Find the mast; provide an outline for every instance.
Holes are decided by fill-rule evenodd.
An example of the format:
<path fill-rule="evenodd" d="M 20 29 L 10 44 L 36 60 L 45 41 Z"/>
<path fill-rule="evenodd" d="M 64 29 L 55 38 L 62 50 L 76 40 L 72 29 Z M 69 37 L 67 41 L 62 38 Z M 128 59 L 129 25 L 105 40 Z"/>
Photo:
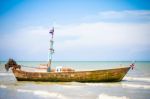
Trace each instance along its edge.
<path fill-rule="evenodd" d="M 54 26 L 50 31 L 49 33 L 51 34 L 50 38 L 49 49 L 49 53 L 48 57 L 49 55 L 48 60 L 48 67 L 47 72 L 50 72 L 51 70 L 52 56 L 54 54 L 53 43 L 54 43 L 53 39 L 54 31 Z"/>

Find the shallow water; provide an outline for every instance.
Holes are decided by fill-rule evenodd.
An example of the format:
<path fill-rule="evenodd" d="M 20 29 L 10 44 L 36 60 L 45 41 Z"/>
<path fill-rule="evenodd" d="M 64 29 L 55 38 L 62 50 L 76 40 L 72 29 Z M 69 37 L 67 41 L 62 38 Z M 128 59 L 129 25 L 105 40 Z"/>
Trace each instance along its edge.
<path fill-rule="evenodd" d="M 149 73 L 150 67 L 150 62 L 136 62 L 136 67 L 134 70 L 130 70 L 123 80 L 123 81 L 119 82 L 109 83 L 88 83 L 68 82 L 39 82 L 17 81 L 11 71 L 7 72 L 5 72 L 4 67 L 4 63 L 6 62 L 1 62 L 0 71 L 0 99 L 34 99 L 32 98 L 41 99 L 150 99 L 150 71 Z M 78 70 L 82 70 L 87 69 L 85 70 L 97 69 L 112 68 L 118 65 L 118 66 L 123 65 L 128 65 L 131 63 L 129 62 L 54 62 L 52 67 L 61 66 L 65 66 L 74 68 Z M 20 64 L 27 65 L 31 67 L 35 67 L 39 64 L 42 62 L 20 62 L 18 63 Z"/>

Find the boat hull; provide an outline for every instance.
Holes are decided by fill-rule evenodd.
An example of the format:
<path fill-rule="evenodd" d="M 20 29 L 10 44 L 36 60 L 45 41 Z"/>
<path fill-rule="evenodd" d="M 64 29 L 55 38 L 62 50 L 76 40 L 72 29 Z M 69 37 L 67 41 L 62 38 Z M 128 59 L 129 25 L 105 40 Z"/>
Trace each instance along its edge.
<path fill-rule="evenodd" d="M 102 70 L 87 71 L 83 71 L 67 72 L 49 72 L 51 73 L 45 72 L 46 73 L 42 72 L 30 72 L 19 70 L 14 69 L 12 70 L 15 76 L 18 81 L 43 81 L 47 82 L 45 81 L 54 82 L 74 82 L 72 81 L 79 82 L 116 82 L 121 81 L 126 74 L 130 68 L 131 67 L 123 67 L 121 68 L 110 69 Z"/>

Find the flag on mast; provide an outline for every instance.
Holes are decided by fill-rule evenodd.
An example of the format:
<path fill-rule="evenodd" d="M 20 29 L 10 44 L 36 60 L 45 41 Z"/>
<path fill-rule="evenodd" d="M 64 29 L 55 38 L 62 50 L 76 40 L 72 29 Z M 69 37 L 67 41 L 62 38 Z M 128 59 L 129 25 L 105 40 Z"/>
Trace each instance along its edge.
<path fill-rule="evenodd" d="M 49 32 L 51 35 L 52 33 L 52 37 L 53 39 L 54 31 L 54 26 Z"/>
<path fill-rule="evenodd" d="M 130 64 L 131 69 L 133 70 L 135 66 L 135 63 L 131 63 L 133 64 Z"/>

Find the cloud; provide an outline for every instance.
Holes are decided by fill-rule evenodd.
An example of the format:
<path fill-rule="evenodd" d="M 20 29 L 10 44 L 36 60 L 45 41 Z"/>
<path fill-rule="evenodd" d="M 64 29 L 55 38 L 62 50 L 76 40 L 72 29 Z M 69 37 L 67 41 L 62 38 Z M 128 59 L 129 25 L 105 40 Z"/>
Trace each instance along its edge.
<path fill-rule="evenodd" d="M 109 22 L 107 21 L 111 22 L 109 21 L 116 22 L 143 22 L 150 21 L 150 10 L 125 10 L 123 11 L 102 11 L 94 15 L 90 15 L 85 17 L 84 20 L 90 20 L 101 21 L 105 21 Z"/>
<path fill-rule="evenodd" d="M 146 24 L 140 23 L 114 23 L 99 22 L 95 23 L 84 23 L 77 25 L 71 25 L 60 27 L 57 32 L 58 32 L 58 36 L 56 32 L 56 40 L 57 44 L 56 45 L 58 52 L 61 52 L 58 54 L 64 53 L 69 56 L 67 53 L 75 55 L 79 54 L 77 55 L 79 56 L 74 58 L 81 58 L 81 56 L 84 60 L 84 58 L 88 59 L 93 58 L 97 58 L 97 60 L 102 59 L 106 60 L 110 58 L 113 60 L 116 57 L 120 57 L 128 58 L 128 59 L 132 57 L 132 55 L 137 55 L 142 54 L 145 55 L 144 51 L 145 52 L 150 52 L 150 49 L 147 47 L 150 46 L 149 40 L 150 34 L 150 32 L 149 34 L 150 28 L 149 30 L 150 23 L 144 23 Z M 72 37 L 77 37 L 74 39 L 70 39 L 68 38 L 74 36 Z M 61 42 L 61 38 L 63 38 L 66 37 L 69 39 L 62 39 L 62 41 Z M 58 40 L 59 38 L 59 42 L 57 42 Z"/>
<path fill-rule="evenodd" d="M 144 45 L 149 44 L 148 40 L 150 35 L 148 31 L 150 30 L 149 27 L 150 24 L 149 23 L 145 24 L 134 24 L 116 23 L 105 23 L 99 22 L 97 23 L 83 23 L 79 25 L 67 26 L 65 26 L 61 28 L 59 28 L 58 33 L 58 35 L 56 32 L 56 37 L 57 35 L 60 40 L 62 39 L 60 38 L 67 37 L 68 39 L 61 40 L 60 43 L 64 43 L 63 46 L 65 45 L 66 46 L 81 46 L 86 45 L 95 46 L 99 45 L 100 46 L 112 46 L 110 45 L 117 46 L 132 46 L 136 44 L 137 45 Z M 74 39 L 69 39 L 70 36 L 70 38 L 74 37 Z"/>
<path fill-rule="evenodd" d="M 2 58 L 6 59 L 11 58 L 9 57 L 15 58 L 19 60 L 34 60 L 33 56 L 34 58 L 35 56 L 35 60 L 39 60 L 47 54 L 48 46 L 49 46 L 48 41 L 49 43 L 49 38 L 46 38 L 49 36 L 47 32 L 48 29 L 43 28 L 45 27 L 35 26 L 37 27 L 28 27 L 17 29 L 15 33 L 10 33 L 2 36 L 0 42 L 1 47 L 0 48 L 1 55 L 3 55 Z M 46 56 L 45 60 L 47 58 Z M 45 48 L 45 53 L 44 51 Z M 6 56 L 5 58 L 3 57 Z"/>
<path fill-rule="evenodd" d="M 149 40 L 150 35 L 149 31 L 150 31 L 149 25 L 150 27 L 150 22 L 136 23 L 132 23 L 120 22 L 122 23 L 114 22 L 103 22 L 100 21 L 96 22 L 91 22 L 75 24 L 62 25 L 58 24 L 55 23 L 54 46 L 55 49 L 54 60 L 150 60 L 150 44 Z M 18 60 L 47 60 L 50 36 L 49 35 L 49 28 L 47 27 L 38 26 L 34 26 L 32 27 L 26 27 L 19 29 L 17 29 L 15 33 L 3 35 L 0 40 L 0 58 L 2 59 L 6 59 L 10 57 L 14 57 Z M 100 13 L 100 16 L 108 16 L 114 15 L 113 19 L 114 18 L 118 16 L 121 17 L 128 15 L 131 16 L 131 14 L 138 16 L 148 17 L 150 12 L 148 11 L 132 11 L 114 12 L 108 11 L 106 12 Z"/>

